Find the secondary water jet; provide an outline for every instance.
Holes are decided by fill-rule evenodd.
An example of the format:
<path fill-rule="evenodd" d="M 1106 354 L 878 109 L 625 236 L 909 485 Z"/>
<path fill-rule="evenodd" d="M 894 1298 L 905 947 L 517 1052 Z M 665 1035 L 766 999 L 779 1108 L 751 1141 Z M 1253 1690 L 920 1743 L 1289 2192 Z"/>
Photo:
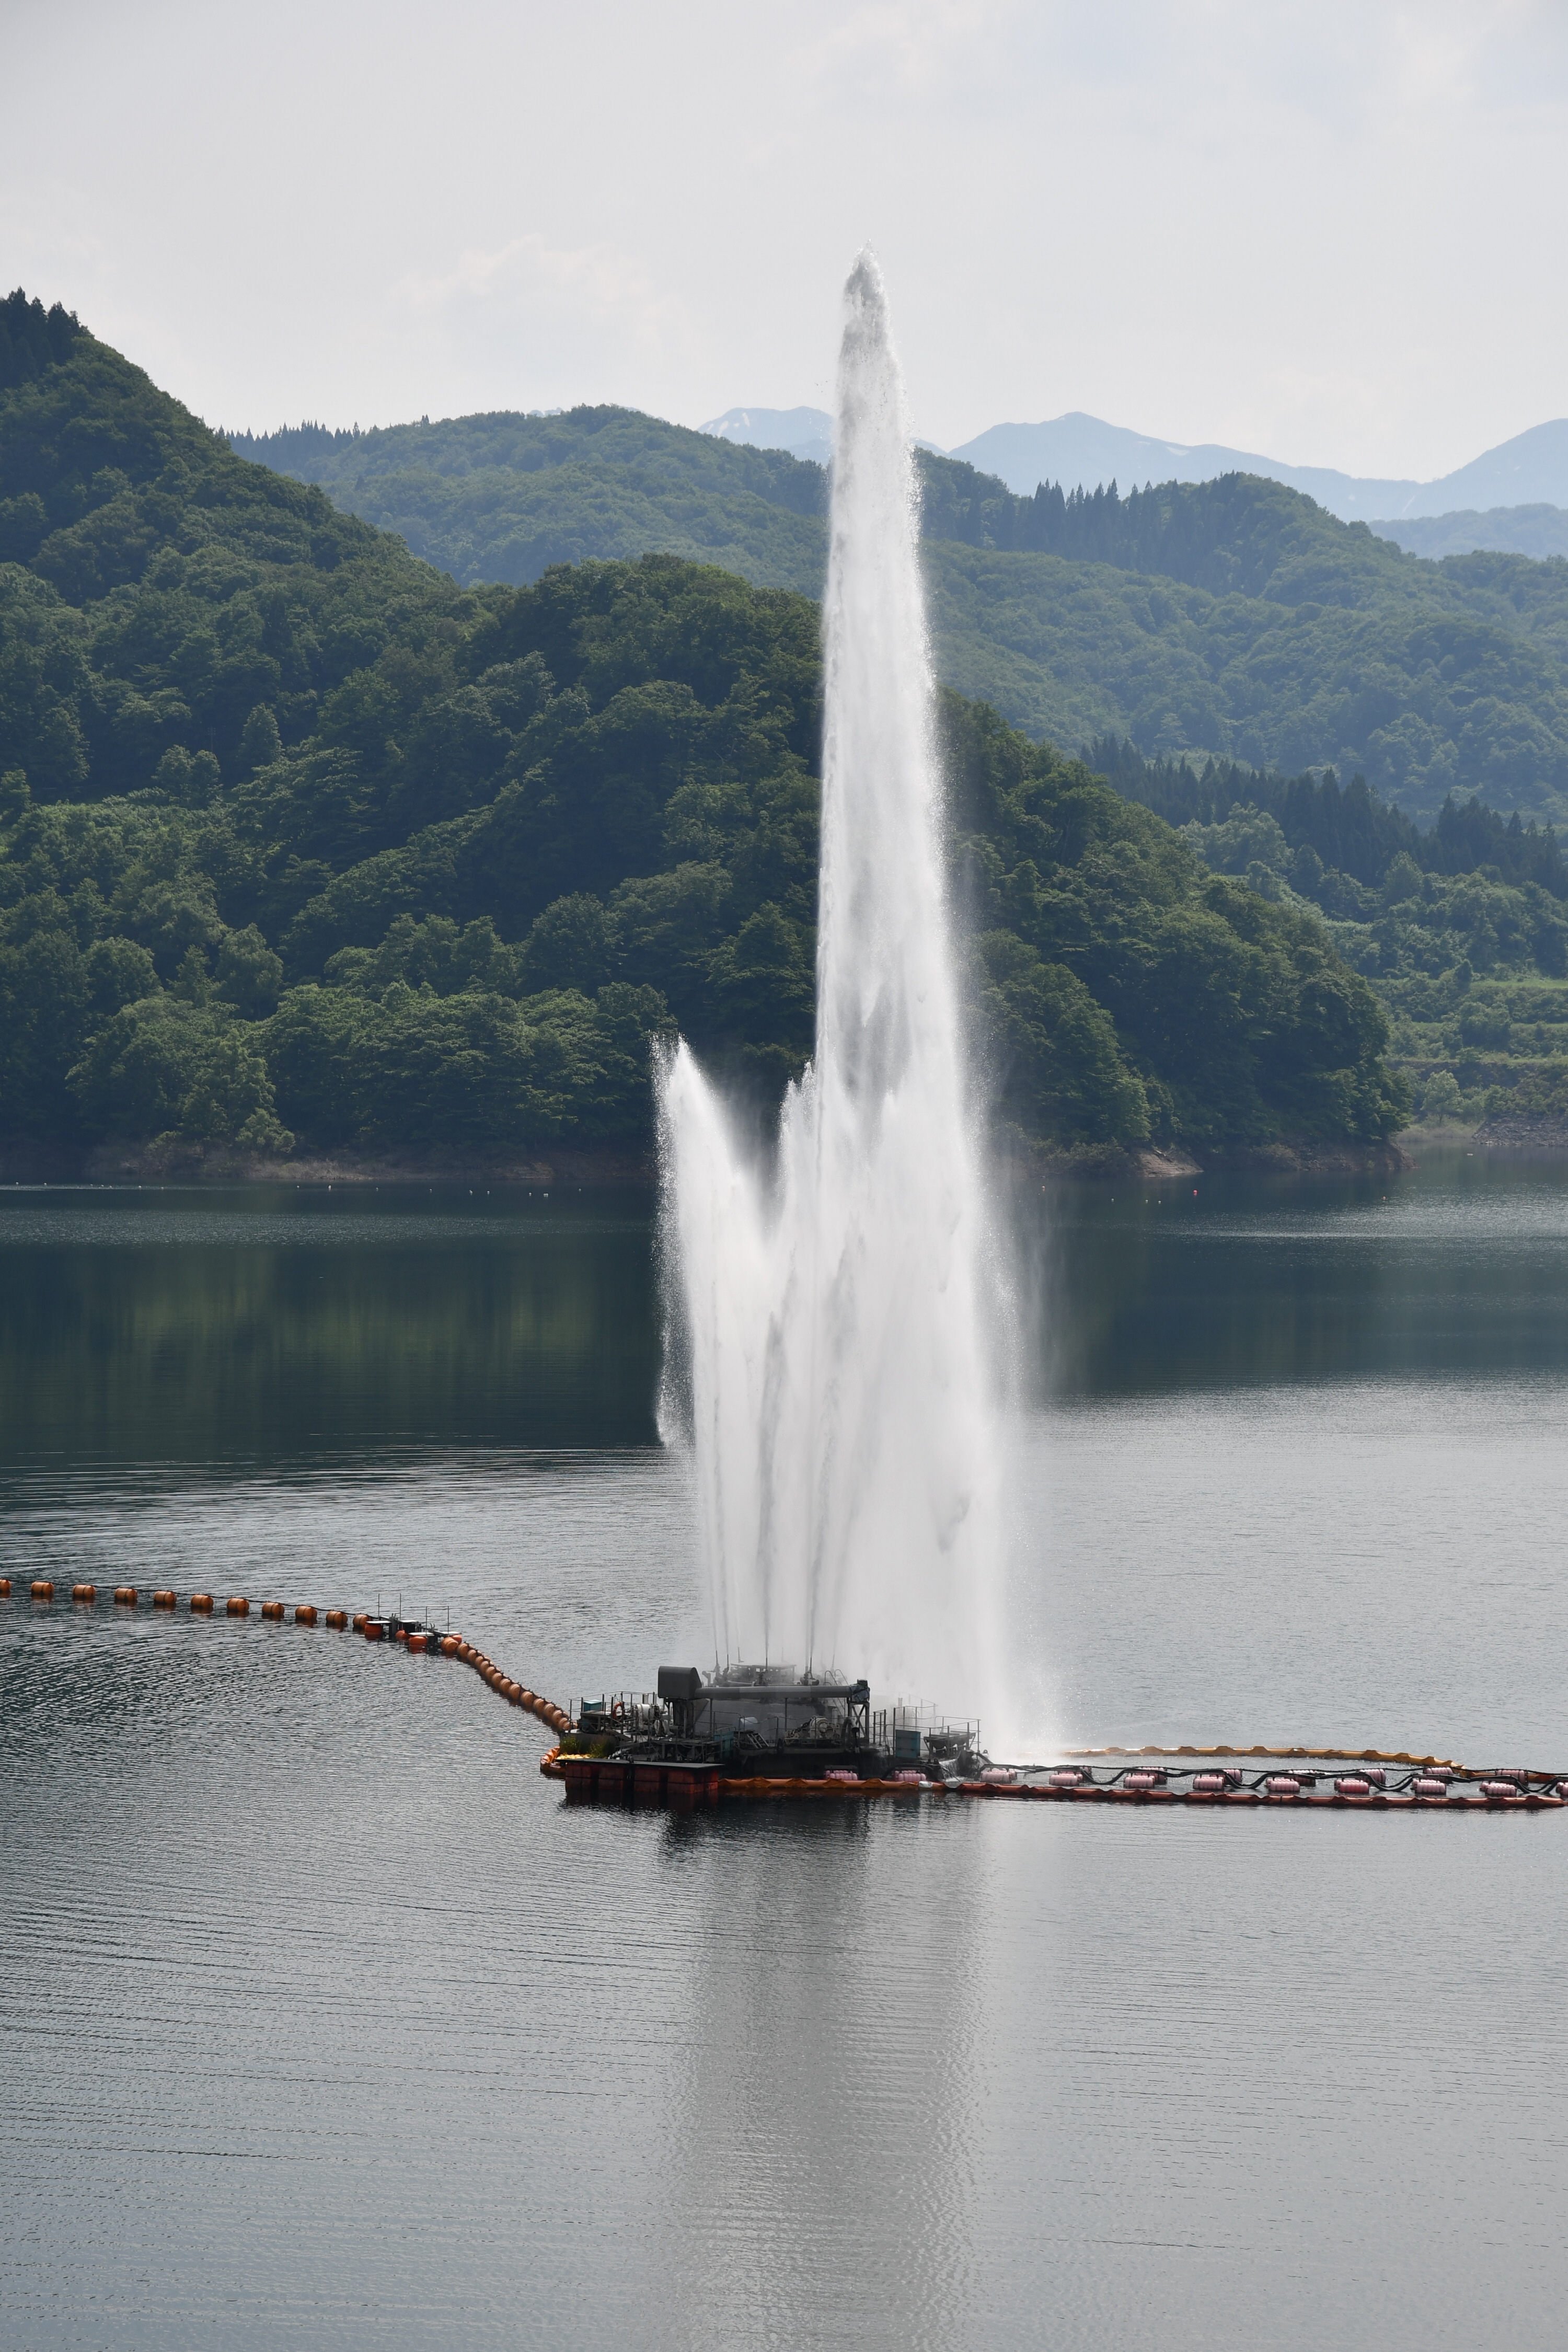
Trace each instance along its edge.
<path fill-rule="evenodd" d="M 943 853 L 943 804 L 918 542 L 918 498 L 908 416 L 880 272 L 868 251 L 848 278 L 838 370 L 825 637 L 825 707 L 815 1050 L 804 1075 L 785 1091 L 773 1153 L 762 1155 L 683 1041 L 660 1062 L 658 1100 L 668 1333 L 664 1433 L 689 1446 L 717 1660 L 803 1658 L 818 1674 L 849 1661 L 882 1691 L 950 1695 L 967 1708 L 995 1704 L 1001 1534 L 999 1431 L 985 1331 L 993 1236 L 976 1137 Z"/>

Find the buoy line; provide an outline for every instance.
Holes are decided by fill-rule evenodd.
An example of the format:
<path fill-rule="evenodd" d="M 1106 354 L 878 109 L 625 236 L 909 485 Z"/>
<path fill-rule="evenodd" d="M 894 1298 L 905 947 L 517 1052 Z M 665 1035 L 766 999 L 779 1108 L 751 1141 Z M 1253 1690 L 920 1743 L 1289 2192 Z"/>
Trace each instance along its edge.
<path fill-rule="evenodd" d="M 991 1769 L 981 1780 L 948 1784 L 962 1796 L 1106 1804 L 1272 1806 L 1380 1811 L 1437 1810 L 1450 1814 L 1515 1810 L 1563 1810 L 1568 1806 L 1568 1775 L 1514 1767 L 1470 1768 L 1404 1757 L 1393 1763 L 1368 1759 L 1378 1751 L 1192 1749 L 1087 1750 L 1098 1758 L 1188 1756 L 1193 1761 L 1127 1765 L 1099 1776 L 1085 1764 Z M 1292 1769 L 1245 1772 L 1236 1765 L 1202 1764 L 1201 1758 L 1223 1755 L 1291 1759 Z M 1329 1769 L 1310 1769 L 1327 1760 Z"/>
<path fill-rule="evenodd" d="M 1458 1813 L 1568 1808 L 1568 1774 L 1517 1767 L 1473 1768 L 1402 1749 L 1185 1744 L 1178 1746 L 1109 1747 L 1065 1751 L 1076 1760 L 1055 1766 L 990 1767 L 980 1779 L 931 1779 L 913 1771 L 874 1780 L 839 1770 L 819 1780 L 731 1777 L 709 1767 L 710 1796 L 958 1797 L 1068 1802 L 1297 1807 Z M 540 1771 L 551 1779 L 595 1780 L 610 1772 L 611 1763 L 564 1748 L 574 1727 L 567 1712 L 514 1679 L 461 1634 L 398 1618 L 359 1612 L 230 1595 L 221 1603 L 225 1617 L 278 1622 L 356 1633 L 368 1642 L 394 1641 L 413 1654 L 438 1654 L 466 1664 L 510 1706 L 531 1715 L 556 1733 L 556 1742 L 541 1759 Z M 184 1596 L 188 1615 L 210 1618 L 220 1607 L 216 1595 L 202 1590 Z M 176 1612 L 182 1598 L 173 1588 L 156 1588 L 146 1596 L 155 1610 Z M 36 1579 L 27 1587 L 32 1601 L 47 1606 L 58 1597 L 53 1579 Z M 97 1605 L 97 1584 L 79 1580 L 68 1589 L 73 1605 Z M 136 1608 L 143 1601 L 141 1588 L 121 1584 L 111 1591 L 116 1606 Z M 662 1784 L 670 1768 L 643 1767 L 662 1783 L 655 1801 L 673 1801 Z M 0 1601 L 14 1598 L 13 1580 L 0 1576 Z M 1291 1765 L 1291 1770 L 1242 1769 L 1258 1762 Z"/>
<path fill-rule="evenodd" d="M 1206 1747 L 1147 1745 L 1134 1748 L 1118 1746 L 1067 1749 L 1068 1756 L 1083 1760 L 1121 1757 L 1230 1759 L 1257 1758 L 1374 1763 L 1460 1770 L 1454 1760 L 1433 1756 L 1370 1748 L 1358 1750 L 1342 1747 L 1273 1746 L 1256 1745 L 1247 1747 L 1223 1744 Z"/>
<path fill-rule="evenodd" d="M 572 1729 L 569 1716 L 553 1703 L 506 1675 L 489 1656 L 458 1633 L 388 1616 L 356 1613 L 300 1601 L 291 1608 L 292 1622 L 301 1627 L 353 1632 L 371 1643 L 392 1640 L 413 1654 L 440 1654 L 467 1665 L 509 1704 L 535 1717 L 563 1738 Z M 221 1603 L 224 1615 L 241 1620 L 256 1612 L 264 1622 L 281 1622 L 291 1613 L 287 1603 L 276 1601 L 255 1603 L 247 1596 L 234 1594 Z M 186 1613 L 198 1617 L 212 1616 L 220 1605 L 212 1593 L 203 1591 L 185 1595 Z M 154 1610 L 176 1612 L 181 1599 L 173 1588 L 158 1588 L 148 1596 Z M 113 1588 L 112 1600 L 117 1606 L 138 1608 L 143 1597 L 140 1587 L 123 1585 Z M 37 1603 L 53 1603 L 57 1594 L 53 1580 L 38 1579 L 30 1582 L 29 1598 Z M 95 1605 L 99 1597 L 97 1585 L 79 1581 L 69 1589 L 73 1604 Z M 0 1577 L 0 1601 L 13 1597 L 13 1580 Z"/>

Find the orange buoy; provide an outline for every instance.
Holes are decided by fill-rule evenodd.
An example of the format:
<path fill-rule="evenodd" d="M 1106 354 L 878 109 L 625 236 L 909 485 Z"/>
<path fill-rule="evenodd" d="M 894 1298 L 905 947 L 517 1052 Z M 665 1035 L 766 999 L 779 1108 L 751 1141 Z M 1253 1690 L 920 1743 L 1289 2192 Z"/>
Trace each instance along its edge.
<path fill-rule="evenodd" d="M 424 1633 L 412 1633 L 407 1637 L 407 1647 L 411 1654 L 425 1654 L 429 1646 L 429 1636 Z"/>
<path fill-rule="evenodd" d="M 153 1591 L 153 1603 L 155 1609 L 163 1609 L 173 1610 L 176 1605 L 176 1595 L 173 1590 L 161 1589 Z"/>
<path fill-rule="evenodd" d="M 318 1622 L 318 1612 L 314 1604 L 298 1604 L 294 1612 L 294 1622 L 298 1624 L 312 1626 Z"/>
<path fill-rule="evenodd" d="M 189 1605 L 191 1612 L 197 1613 L 211 1613 L 214 1606 L 213 1597 L 210 1593 L 201 1592 L 193 1594 L 190 1599 Z"/>
<path fill-rule="evenodd" d="M 11 1580 L 7 1578 L 0 1578 L 0 1598 L 10 1599 L 12 1591 Z"/>
<path fill-rule="evenodd" d="M 122 1586 L 114 1589 L 113 1599 L 117 1605 L 136 1606 L 138 1600 L 138 1589 L 132 1586 Z"/>
<path fill-rule="evenodd" d="M 458 1654 L 462 1646 L 460 1637 L 448 1633 L 441 1638 L 439 1644 L 440 1654 L 445 1656 L 451 1657 Z"/>
<path fill-rule="evenodd" d="M 385 1639 L 386 1630 L 384 1625 L 380 1620 L 367 1619 L 363 1628 L 363 1635 L 367 1642 L 380 1642 Z"/>
<path fill-rule="evenodd" d="M 240 1596 L 233 1596 L 226 1601 L 226 1613 L 232 1617 L 240 1617 L 248 1615 L 250 1608 L 248 1600 Z"/>
<path fill-rule="evenodd" d="M 369 1621 L 367 1612 L 359 1612 L 354 1615 L 352 1621 L 353 1631 L 363 1633 Z"/>
<path fill-rule="evenodd" d="M 52 1601 L 54 1595 L 54 1586 L 52 1580 L 35 1580 L 31 1585 L 31 1596 L 35 1601 Z"/>
<path fill-rule="evenodd" d="M 285 1613 L 284 1604 L 279 1601 L 262 1603 L 260 1610 L 260 1615 L 265 1621 L 282 1622 Z"/>
<path fill-rule="evenodd" d="M 71 1590 L 73 1601 L 80 1603 L 96 1602 L 96 1586 L 89 1583 L 76 1583 Z"/>
<path fill-rule="evenodd" d="M 335 1630 L 346 1630 L 349 1623 L 348 1613 L 341 1610 L 329 1610 L 325 1614 L 324 1623 L 327 1627 Z"/>

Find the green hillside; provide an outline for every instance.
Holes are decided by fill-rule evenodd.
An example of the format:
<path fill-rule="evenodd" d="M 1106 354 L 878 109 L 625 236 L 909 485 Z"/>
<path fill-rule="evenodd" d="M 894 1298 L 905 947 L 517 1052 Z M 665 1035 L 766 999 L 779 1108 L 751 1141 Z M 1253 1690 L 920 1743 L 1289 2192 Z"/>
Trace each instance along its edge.
<path fill-rule="evenodd" d="M 1503 818 L 1477 802 L 1446 801 L 1431 831 L 1423 833 L 1356 778 L 1342 790 L 1336 777 L 1251 771 L 1228 762 L 1143 761 L 1130 743 L 1109 737 L 1092 746 L 1091 761 L 1130 796 L 1167 818 L 1212 870 L 1237 877 L 1270 903 L 1318 911 L 1343 958 L 1366 976 L 1390 1017 L 1392 1054 L 1425 1118 L 1475 1120 L 1486 1109 L 1568 1109 L 1568 866 L 1553 830 Z"/>
<path fill-rule="evenodd" d="M 1487 552 L 1425 562 L 1279 484 L 1243 476 L 1131 493 L 1019 496 L 963 463 L 921 452 L 932 635 L 941 676 L 964 694 L 985 698 L 1033 737 L 1079 749 L 1102 733 L 1128 737 L 1147 758 L 1193 751 L 1286 771 L 1334 764 L 1429 824 L 1450 791 L 1545 818 L 1568 816 L 1568 562 Z M 581 409 L 559 417 L 484 416 L 348 436 L 310 427 L 235 444 L 247 454 L 323 486 L 336 505 L 391 530 L 460 583 L 529 583 L 552 562 L 665 551 L 722 564 L 754 583 L 816 593 L 826 553 L 822 470 L 785 456 L 719 441 L 619 409 Z"/>
<path fill-rule="evenodd" d="M 531 586 L 464 589 L 309 486 L 247 462 L 114 352 L 17 295 L 0 306 L 0 516 L 10 560 L 0 566 L 0 1139 L 63 1152 L 123 1138 L 184 1151 L 348 1144 L 493 1154 L 576 1143 L 647 1150 L 649 1038 L 679 1027 L 710 1061 L 771 1092 L 801 1066 L 813 1030 L 820 615 L 806 598 L 668 555 L 551 567 Z M 1000 1122 L 1037 1142 L 1117 1148 L 1152 1135 L 1220 1150 L 1284 1137 L 1376 1139 L 1399 1122 L 1405 1098 L 1383 1063 L 1384 1016 L 1313 914 L 1212 872 L 1166 823 L 972 704 L 946 698 L 955 881 L 974 920 L 966 977 Z"/>
<path fill-rule="evenodd" d="M 622 408 L 603 405 L 551 416 L 501 414 L 345 435 L 309 425 L 265 436 L 230 436 L 235 452 L 325 488 L 337 507 L 403 536 L 411 549 L 462 583 L 531 584 L 551 564 L 662 552 L 721 565 L 755 583 L 819 595 L 826 556 L 826 483 L 822 469 L 785 455 L 724 442 Z"/>

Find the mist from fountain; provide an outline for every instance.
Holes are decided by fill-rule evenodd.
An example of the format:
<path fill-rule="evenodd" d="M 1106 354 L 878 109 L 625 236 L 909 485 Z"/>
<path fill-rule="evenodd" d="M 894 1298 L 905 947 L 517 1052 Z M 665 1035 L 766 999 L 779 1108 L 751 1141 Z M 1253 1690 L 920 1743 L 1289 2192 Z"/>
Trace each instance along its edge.
<path fill-rule="evenodd" d="M 942 793 L 919 554 L 917 493 L 903 393 L 879 268 L 866 252 L 848 278 L 839 364 L 825 637 L 825 712 L 816 1053 L 781 1111 L 776 1156 L 760 1155 L 683 1042 L 662 1056 L 658 1077 L 668 1370 L 660 1425 L 690 1447 L 717 1658 L 795 1660 L 867 1675 L 885 1696 L 922 1696 L 970 1712 L 996 1705 L 1001 1538 L 999 1423 L 987 1338 L 993 1240 L 975 1137 L 942 844 Z"/>

